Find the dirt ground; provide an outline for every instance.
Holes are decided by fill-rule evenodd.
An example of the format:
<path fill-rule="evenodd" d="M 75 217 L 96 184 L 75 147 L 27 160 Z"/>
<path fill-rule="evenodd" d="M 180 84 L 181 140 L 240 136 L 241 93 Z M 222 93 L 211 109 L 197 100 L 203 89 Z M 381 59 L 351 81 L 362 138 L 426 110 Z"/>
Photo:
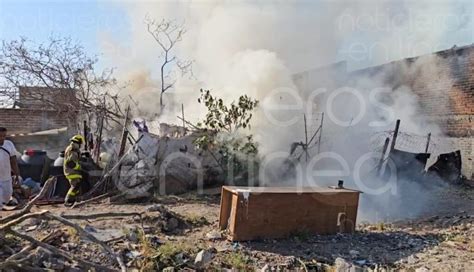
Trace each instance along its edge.
<path fill-rule="evenodd" d="M 130 271 L 176 271 L 182 269 L 204 271 L 231 269 L 242 271 L 281 271 L 285 270 L 318 271 L 474 271 L 474 192 L 473 188 L 451 187 L 446 189 L 444 201 L 436 202 L 441 208 L 420 218 L 388 223 L 358 224 L 356 234 L 345 234 L 317 236 L 303 234 L 279 240 L 265 240 L 236 243 L 228 241 L 218 229 L 219 195 L 198 196 L 194 194 L 159 198 L 153 203 L 111 204 L 106 201 L 74 209 L 70 209 L 55 205 L 36 207 L 35 210 L 47 209 L 56 214 L 85 214 L 111 212 L 133 212 L 144 213 L 142 218 L 130 216 L 125 217 L 88 220 L 73 220 L 99 239 L 108 243 L 114 250 L 122 255 Z M 96 245 L 79 237 L 73 229 L 48 221 L 29 219 L 16 229 L 21 232 L 40 238 L 55 230 L 62 229 L 63 235 L 50 243 L 78 257 L 117 269 L 117 265 Z M 43 250 L 36 250 L 30 261 L 33 266 L 51 269 L 55 271 L 82 271 L 66 261 Z M 11 238 L 7 245 L 0 245 L 0 263 L 27 244 Z M 171 212 L 167 216 L 163 216 L 163 207 Z M 0 216 L 5 216 L 8 212 L 1 212 Z M 18 268 L 11 271 L 23 270 Z"/>

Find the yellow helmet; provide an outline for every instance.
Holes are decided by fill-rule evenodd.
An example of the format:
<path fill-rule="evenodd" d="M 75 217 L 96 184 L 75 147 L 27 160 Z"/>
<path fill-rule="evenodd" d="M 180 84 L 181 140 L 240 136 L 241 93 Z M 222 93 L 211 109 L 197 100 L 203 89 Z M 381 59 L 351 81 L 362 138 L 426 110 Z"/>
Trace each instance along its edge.
<path fill-rule="evenodd" d="M 83 144 L 85 141 L 83 136 L 81 135 L 77 135 L 73 136 L 70 140 L 72 142 L 79 144 Z"/>

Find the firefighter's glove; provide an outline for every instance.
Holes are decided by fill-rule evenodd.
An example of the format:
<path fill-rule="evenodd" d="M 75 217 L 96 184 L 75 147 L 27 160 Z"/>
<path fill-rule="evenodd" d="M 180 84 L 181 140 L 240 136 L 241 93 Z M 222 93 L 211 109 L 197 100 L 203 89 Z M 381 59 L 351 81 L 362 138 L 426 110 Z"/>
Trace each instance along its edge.
<path fill-rule="evenodd" d="M 71 169 L 74 169 L 76 167 L 76 163 L 75 162 L 71 160 L 72 161 L 67 161 L 66 164 L 67 167 Z"/>

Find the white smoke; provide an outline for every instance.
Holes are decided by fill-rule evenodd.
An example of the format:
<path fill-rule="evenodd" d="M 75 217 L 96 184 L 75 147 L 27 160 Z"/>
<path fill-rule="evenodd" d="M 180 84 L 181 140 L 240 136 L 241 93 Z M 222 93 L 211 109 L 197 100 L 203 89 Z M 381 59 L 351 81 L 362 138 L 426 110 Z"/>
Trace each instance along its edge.
<path fill-rule="evenodd" d="M 328 111 L 326 101 L 345 75 L 337 72 L 321 72 L 318 77 L 309 79 L 317 82 L 317 86 L 329 90 L 326 94 L 310 100 L 313 88 L 305 90 L 297 89 L 293 81 L 293 74 L 347 59 L 350 69 L 379 64 L 398 59 L 426 54 L 464 42 L 466 36 L 473 27 L 467 1 L 404 1 L 274 1 L 166 1 L 128 2 L 114 5 L 127 11 L 130 26 L 127 39 L 123 41 L 106 33 L 101 33 L 107 63 L 116 68 L 121 79 L 134 82 L 127 91 L 138 103 L 141 116 L 179 124 L 177 118 L 184 103 L 185 117 L 193 123 L 202 116 L 204 111 L 196 101 L 199 95 L 199 88 L 211 89 L 214 94 L 230 102 L 242 94 L 247 94 L 263 102 L 254 122 L 254 132 L 264 155 L 277 151 L 288 151 L 291 143 L 304 140 L 303 114 L 307 114 L 309 122 L 317 125 L 320 120 L 319 112 Z M 393 129 L 395 119 L 401 119 L 403 131 L 424 135 L 429 132 L 440 133 L 439 128 L 417 117 L 419 104 L 417 97 L 408 86 L 401 85 L 387 98 L 376 97 L 377 102 L 390 105 L 390 112 L 374 103 L 369 94 L 376 88 L 384 87 L 384 73 L 375 76 L 365 75 L 350 85 L 360 91 L 365 107 L 361 120 L 357 120 L 360 102 L 354 95 L 343 94 L 334 99 L 331 112 L 339 120 L 350 122 L 346 127 L 334 123 L 334 118 L 326 118 L 321 150 L 339 153 L 352 166 L 362 154 L 369 151 L 369 140 L 374 132 Z M 159 116 L 154 116 L 159 107 L 158 47 L 147 32 L 144 20 L 146 16 L 158 19 L 170 19 L 186 25 L 187 32 L 175 52 L 182 58 L 194 60 L 194 79 L 178 78 L 174 89 L 165 96 L 166 110 Z M 436 74 L 436 60 L 424 58 L 410 68 L 402 67 L 396 68 L 401 79 L 421 70 L 428 76 Z M 301 102 L 303 107 L 281 110 L 274 116 L 280 124 L 270 121 L 263 111 L 273 107 L 291 104 L 297 105 Z M 372 121 L 385 121 L 385 126 L 368 126 Z M 294 118 L 300 120 L 292 125 L 281 125 Z M 328 183 L 334 184 L 338 177 L 334 177 Z M 312 107 L 313 112 L 308 113 L 308 106 Z"/>

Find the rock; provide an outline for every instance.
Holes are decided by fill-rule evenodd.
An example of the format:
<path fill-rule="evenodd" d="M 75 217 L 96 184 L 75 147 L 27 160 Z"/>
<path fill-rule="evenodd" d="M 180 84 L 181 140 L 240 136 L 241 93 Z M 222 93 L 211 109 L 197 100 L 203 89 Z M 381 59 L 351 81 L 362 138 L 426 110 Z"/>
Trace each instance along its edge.
<path fill-rule="evenodd" d="M 155 235 L 154 235 L 149 234 L 145 235 L 146 239 L 149 241 L 152 246 L 156 248 L 163 244 L 163 242 L 159 237 Z"/>
<path fill-rule="evenodd" d="M 90 225 L 86 225 L 84 228 L 84 230 L 90 233 L 92 233 L 97 232 L 97 231 L 94 227 Z"/>
<path fill-rule="evenodd" d="M 184 253 L 180 253 L 174 256 L 175 265 L 179 265 L 177 266 L 187 263 L 189 261 L 185 254 Z"/>
<path fill-rule="evenodd" d="M 163 210 L 164 209 L 165 209 L 163 205 L 161 204 L 157 204 L 150 206 L 146 208 L 146 212 L 159 212 Z"/>
<path fill-rule="evenodd" d="M 417 272 L 429 272 L 430 270 L 425 267 L 421 267 L 419 268 L 418 268 L 414 271 Z"/>
<path fill-rule="evenodd" d="M 418 258 L 412 255 L 407 258 L 407 263 L 409 264 L 413 264 L 417 262 L 418 260 Z"/>
<path fill-rule="evenodd" d="M 69 251 L 78 247 L 78 244 L 76 243 L 72 243 L 73 242 L 69 243 L 65 243 L 61 246 L 63 247 L 67 250 Z"/>
<path fill-rule="evenodd" d="M 289 267 L 293 266 L 298 263 L 298 259 L 294 256 L 288 256 L 285 261 L 285 265 Z"/>
<path fill-rule="evenodd" d="M 126 254 L 127 258 L 131 259 L 135 259 L 141 256 L 142 254 L 138 251 L 131 251 L 127 253 Z"/>
<path fill-rule="evenodd" d="M 90 226 L 86 226 L 86 230 L 99 240 L 104 242 L 112 240 L 123 237 L 124 235 L 123 230 L 121 229 L 107 228 L 97 228 Z"/>
<path fill-rule="evenodd" d="M 24 225 L 27 226 L 36 226 L 41 224 L 42 220 L 37 218 L 30 218 L 26 220 L 25 221 Z"/>
<path fill-rule="evenodd" d="M 57 271 L 63 270 L 65 267 L 64 263 L 59 260 L 60 259 L 50 259 L 50 261 L 43 261 L 43 264 L 45 268 Z"/>
<path fill-rule="evenodd" d="M 216 248 L 217 252 L 226 252 L 233 251 L 233 250 L 232 246 L 228 244 L 223 244 L 225 245 L 217 245 Z"/>
<path fill-rule="evenodd" d="M 265 272 L 270 271 L 270 267 L 267 263 L 265 266 L 260 269 L 260 272 Z"/>
<path fill-rule="evenodd" d="M 126 236 L 126 238 L 130 241 L 134 243 L 138 243 L 139 240 L 138 235 L 134 230 L 131 230 Z"/>
<path fill-rule="evenodd" d="M 348 270 L 351 272 L 363 272 L 366 270 L 362 268 L 363 267 L 355 266 L 354 265 Z"/>
<path fill-rule="evenodd" d="M 356 250 L 350 250 L 349 253 L 350 254 L 352 258 L 354 258 L 360 255 L 360 252 Z"/>
<path fill-rule="evenodd" d="M 357 260 L 355 261 L 354 262 L 354 263 L 360 266 L 363 266 L 367 264 L 367 260 Z"/>
<path fill-rule="evenodd" d="M 201 250 L 196 256 L 194 264 L 199 267 L 202 267 L 211 262 L 214 255 L 211 250 Z"/>
<path fill-rule="evenodd" d="M 175 268 L 173 267 L 167 267 L 163 269 L 162 272 L 174 272 L 175 270 Z"/>
<path fill-rule="evenodd" d="M 179 224 L 179 221 L 175 218 L 169 218 L 164 225 L 164 230 L 170 232 L 178 228 Z"/>
<path fill-rule="evenodd" d="M 222 234 L 218 231 L 214 231 L 216 230 L 212 231 L 206 234 L 206 238 L 210 240 L 217 240 L 222 239 Z"/>
<path fill-rule="evenodd" d="M 351 266 L 351 264 L 347 262 L 343 259 L 339 257 L 335 259 L 335 271 L 338 272 L 346 272 L 350 270 Z"/>

